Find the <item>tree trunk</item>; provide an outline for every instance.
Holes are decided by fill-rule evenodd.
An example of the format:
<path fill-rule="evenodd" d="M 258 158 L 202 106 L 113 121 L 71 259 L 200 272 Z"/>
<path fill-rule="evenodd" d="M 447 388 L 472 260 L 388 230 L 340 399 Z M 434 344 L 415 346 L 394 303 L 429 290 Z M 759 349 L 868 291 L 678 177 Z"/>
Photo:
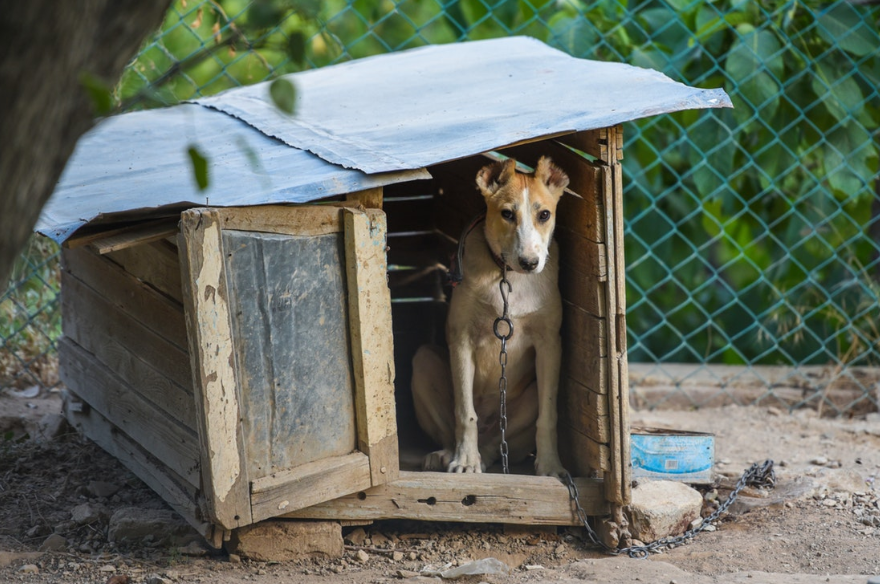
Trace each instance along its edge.
<path fill-rule="evenodd" d="M 145 38 L 159 26 L 171 0 L 24 0 L 5 3 L 0 14 L 0 292 L 5 290 L 13 263 L 30 236 L 43 206 L 51 194 L 78 139 L 93 123 L 92 103 L 78 80 L 85 71 L 104 81 L 111 87 L 118 81 L 126 64 L 133 58 Z"/>

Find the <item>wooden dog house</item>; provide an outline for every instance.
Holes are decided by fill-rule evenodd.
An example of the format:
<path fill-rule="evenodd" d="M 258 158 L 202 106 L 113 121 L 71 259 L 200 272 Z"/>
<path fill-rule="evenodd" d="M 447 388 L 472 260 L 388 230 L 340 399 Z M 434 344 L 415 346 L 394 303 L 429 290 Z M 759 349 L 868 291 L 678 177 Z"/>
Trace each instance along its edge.
<path fill-rule="evenodd" d="M 265 83 L 169 109 L 127 114 L 105 121 L 82 140 L 37 229 L 63 244 L 62 296 L 64 337 L 59 344 L 68 418 L 90 438 L 117 457 L 217 546 L 232 529 L 273 517 L 363 521 L 388 518 L 577 525 L 567 489 L 555 478 L 496 474 L 465 475 L 419 472 L 415 464 L 428 447 L 415 424 L 409 389 L 412 356 L 421 343 L 442 342 L 447 292 L 443 272 L 461 231 L 483 204 L 473 182 L 478 170 L 493 159 L 511 156 L 527 168 L 548 154 L 572 179 L 556 213 L 564 313 L 559 442 L 563 462 L 576 478 L 585 511 L 602 517 L 629 503 L 630 485 L 622 198 L 622 122 L 669 111 L 731 105 L 723 91 L 690 89 L 650 70 L 574 59 L 531 39 L 515 38 L 426 48 L 366 59 L 292 76 L 300 97 L 292 119 L 270 106 Z M 210 187 L 197 192 L 183 158 L 194 141 L 212 163 Z"/>

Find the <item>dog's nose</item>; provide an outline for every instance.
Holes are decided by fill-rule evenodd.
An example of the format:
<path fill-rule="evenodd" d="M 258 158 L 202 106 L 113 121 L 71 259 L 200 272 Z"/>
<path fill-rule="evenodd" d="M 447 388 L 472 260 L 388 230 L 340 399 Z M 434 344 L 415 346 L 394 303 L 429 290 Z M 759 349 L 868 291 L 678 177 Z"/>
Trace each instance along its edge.
<path fill-rule="evenodd" d="M 524 257 L 519 257 L 519 264 L 521 268 L 527 271 L 531 271 L 535 269 L 538 265 L 538 259 L 531 260 Z"/>

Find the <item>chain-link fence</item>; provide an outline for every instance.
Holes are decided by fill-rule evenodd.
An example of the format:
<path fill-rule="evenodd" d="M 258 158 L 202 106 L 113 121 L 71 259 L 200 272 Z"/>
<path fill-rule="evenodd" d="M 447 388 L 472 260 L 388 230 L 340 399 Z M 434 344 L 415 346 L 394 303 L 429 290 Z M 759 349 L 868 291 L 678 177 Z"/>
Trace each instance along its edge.
<path fill-rule="evenodd" d="M 657 69 L 682 82 L 701 87 L 725 87 L 736 109 L 684 112 L 627 124 L 624 154 L 629 348 L 635 404 L 642 406 L 760 403 L 790 407 L 809 405 L 837 414 L 877 410 L 880 271 L 880 196 L 875 191 L 878 167 L 877 134 L 880 121 L 880 8 L 874 2 L 769 2 L 661 0 L 630 2 L 623 0 L 381 0 L 176 0 L 161 29 L 129 67 L 115 93 L 124 110 L 166 104 L 295 71 L 414 46 L 514 35 L 531 35 L 577 57 L 616 61 Z M 0 305 L 1 386 L 56 383 L 45 356 L 57 334 L 57 279 L 52 279 L 52 254 L 43 249 L 38 262 L 28 255 Z"/>

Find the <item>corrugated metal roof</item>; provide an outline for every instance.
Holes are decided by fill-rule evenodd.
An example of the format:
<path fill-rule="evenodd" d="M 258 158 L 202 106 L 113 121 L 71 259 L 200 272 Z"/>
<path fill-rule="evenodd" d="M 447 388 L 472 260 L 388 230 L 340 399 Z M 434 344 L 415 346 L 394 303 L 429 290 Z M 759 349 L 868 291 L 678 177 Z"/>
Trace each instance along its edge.
<path fill-rule="evenodd" d="M 268 96 L 268 82 L 197 100 L 201 104 L 223 111 L 290 145 L 314 153 L 328 161 L 370 173 L 418 168 L 487 151 L 530 138 L 606 127 L 644 117 L 688 109 L 733 107 L 725 91 L 696 89 L 674 81 L 656 71 L 620 64 L 577 59 L 527 36 L 425 47 L 403 52 L 372 57 L 288 76 L 299 92 L 294 119 L 275 108 Z"/>
<path fill-rule="evenodd" d="M 370 175 L 331 164 L 305 151 L 289 147 L 230 116 L 197 105 L 186 104 L 175 107 L 120 115 L 105 120 L 81 139 L 35 229 L 60 243 L 85 224 L 97 220 L 111 220 L 122 213 L 127 217 L 155 215 L 163 209 L 203 205 L 238 206 L 277 203 L 300 203 L 398 182 L 431 178 L 425 169 Z M 187 150 L 192 143 L 210 160 L 209 188 L 200 192 L 195 183 Z"/>
<path fill-rule="evenodd" d="M 524 140 L 610 126 L 639 118 L 681 110 L 732 106 L 723 90 L 701 90 L 682 85 L 657 72 L 625 65 L 576 59 L 527 37 L 512 38 L 428 47 L 370 58 L 289 76 L 298 89 L 297 108 L 293 118 L 276 109 L 268 95 L 268 83 L 238 89 L 177 107 L 121 115 L 105 120 L 81 139 L 36 227 L 38 231 L 60 242 L 86 223 L 120 217 L 149 216 L 168 208 L 199 205 L 224 206 L 303 202 L 397 182 L 429 178 L 425 167 L 506 146 Z M 204 193 L 196 189 L 186 149 L 193 143 L 210 159 L 210 186 Z"/>

